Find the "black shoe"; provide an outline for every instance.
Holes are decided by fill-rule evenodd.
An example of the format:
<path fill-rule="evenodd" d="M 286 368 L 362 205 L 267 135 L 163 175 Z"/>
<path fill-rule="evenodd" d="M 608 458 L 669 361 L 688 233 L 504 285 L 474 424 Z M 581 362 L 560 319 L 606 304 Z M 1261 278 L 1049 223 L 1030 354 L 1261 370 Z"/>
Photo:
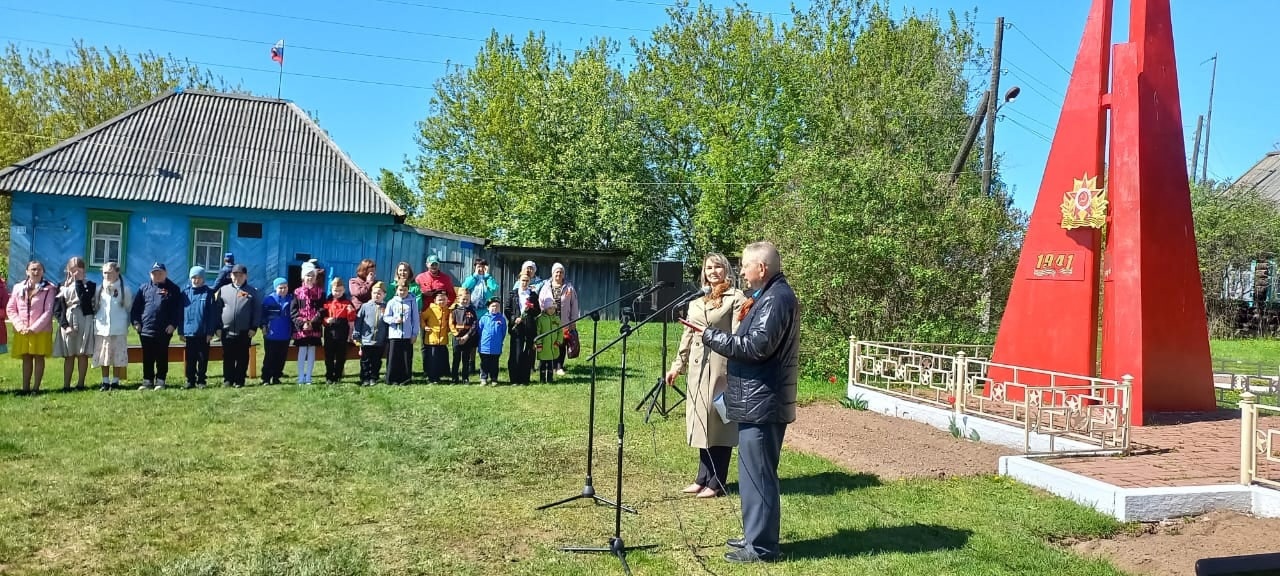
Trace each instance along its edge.
<path fill-rule="evenodd" d="M 183 387 L 187 390 L 193 389 L 197 386 L 193 383 L 189 382 Z"/>
<path fill-rule="evenodd" d="M 726 541 L 726 545 L 732 548 L 738 549 L 742 549 L 746 548 L 746 542 L 744 538 L 733 538 Z"/>
<path fill-rule="evenodd" d="M 732 563 L 747 563 L 770 562 L 776 558 L 772 555 L 768 556 L 761 556 L 748 549 L 742 548 L 729 552 L 724 555 L 725 560 Z"/>
<path fill-rule="evenodd" d="M 87 388 L 85 384 L 81 383 L 76 386 L 76 389 L 82 391 L 86 390 Z"/>

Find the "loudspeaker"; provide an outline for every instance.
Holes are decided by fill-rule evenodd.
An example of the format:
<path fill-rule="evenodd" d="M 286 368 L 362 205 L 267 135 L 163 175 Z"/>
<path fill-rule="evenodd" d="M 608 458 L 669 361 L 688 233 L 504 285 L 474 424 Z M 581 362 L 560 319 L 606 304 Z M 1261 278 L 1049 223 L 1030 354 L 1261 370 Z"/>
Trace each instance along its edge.
<path fill-rule="evenodd" d="M 652 261 L 653 283 L 663 283 L 663 287 L 654 292 L 651 297 L 651 310 L 658 310 L 670 304 L 684 294 L 685 290 L 684 271 L 684 263 L 680 261 Z M 675 318 L 675 309 L 662 316 L 661 321 L 669 321 Z"/>
<path fill-rule="evenodd" d="M 1195 565 L 1195 575 L 1200 576 L 1275 576 L 1280 575 L 1280 553 L 1263 554 L 1227 557 L 1205 558 L 1198 560 Z"/>

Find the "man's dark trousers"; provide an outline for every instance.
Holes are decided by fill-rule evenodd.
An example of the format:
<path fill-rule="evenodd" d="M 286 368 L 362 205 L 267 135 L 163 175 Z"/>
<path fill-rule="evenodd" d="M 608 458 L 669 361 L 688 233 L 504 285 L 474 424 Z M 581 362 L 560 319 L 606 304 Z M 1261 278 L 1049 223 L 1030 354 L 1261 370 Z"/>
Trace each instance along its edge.
<path fill-rule="evenodd" d="M 244 386 L 246 380 L 248 368 L 250 341 L 248 334 L 228 334 L 224 332 L 222 342 L 224 352 L 223 356 L 224 368 L 223 383 Z"/>
<path fill-rule="evenodd" d="M 779 554 L 780 524 L 780 487 L 777 472 L 786 424 L 757 424 L 739 423 L 739 481 L 743 513 L 744 537 L 749 549 L 762 558 L 773 559 Z"/>

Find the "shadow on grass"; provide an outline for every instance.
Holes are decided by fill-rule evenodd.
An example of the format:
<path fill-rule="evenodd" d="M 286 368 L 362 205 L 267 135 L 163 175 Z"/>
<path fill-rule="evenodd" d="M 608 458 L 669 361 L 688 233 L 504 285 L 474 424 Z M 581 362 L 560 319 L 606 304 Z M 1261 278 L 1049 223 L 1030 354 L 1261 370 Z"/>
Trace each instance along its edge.
<path fill-rule="evenodd" d="M 880 486 L 881 482 L 877 476 L 863 473 L 851 474 L 841 471 L 832 471 L 813 474 L 797 477 L 786 477 L 780 478 L 780 489 L 782 494 L 831 495 L 849 491 Z M 739 493 L 739 486 L 737 482 L 727 484 L 728 491 L 735 494 Z"/>
<path fill-rule="evenodd" d="M 899 553 L 910 554 L 959 549 L 965 547 L 972 531 L 931 524 L 909 524 L 911 525 L 871 528 L 862 530 L 844 529 L 828 536 L 782 544 L 783 557 L 788 560 L 834 558 L 886 553 Z"/>

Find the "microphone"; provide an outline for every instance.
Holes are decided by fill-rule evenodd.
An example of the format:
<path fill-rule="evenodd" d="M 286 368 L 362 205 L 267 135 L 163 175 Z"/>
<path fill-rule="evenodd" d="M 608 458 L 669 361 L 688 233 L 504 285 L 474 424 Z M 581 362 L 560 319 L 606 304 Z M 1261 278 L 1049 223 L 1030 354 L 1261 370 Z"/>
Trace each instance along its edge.
<path fill-rule="evenodd" d="M 680 299 L 676 307 L 682 306 L 698 298 L 709 294 L 711 290 L 711 286 L 703 286 L 699 291 L 693 292 Z"/>

